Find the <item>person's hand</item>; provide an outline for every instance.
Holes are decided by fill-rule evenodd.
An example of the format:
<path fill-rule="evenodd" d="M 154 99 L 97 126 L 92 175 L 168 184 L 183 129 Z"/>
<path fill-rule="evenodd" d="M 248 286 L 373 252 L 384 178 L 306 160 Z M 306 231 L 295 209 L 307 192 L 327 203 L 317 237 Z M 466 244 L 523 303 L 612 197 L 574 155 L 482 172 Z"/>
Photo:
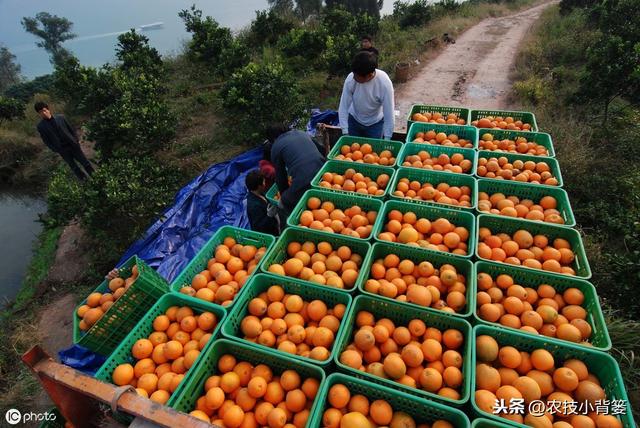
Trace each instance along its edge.
<path fill-rule="evenodd" d="M 277 206 L 272 204 L 268 204 L 267 207 L 267 216 L 272 218 L 276 217 L 278 212 L 278 208 Z"/>
<path fill-rule="evenodd" d="M 109 281 L 115 278 L 119 277 L 119 271 L 117 268 L 113 268 L 105 277 L 105 279 L 109 280 Z"/>

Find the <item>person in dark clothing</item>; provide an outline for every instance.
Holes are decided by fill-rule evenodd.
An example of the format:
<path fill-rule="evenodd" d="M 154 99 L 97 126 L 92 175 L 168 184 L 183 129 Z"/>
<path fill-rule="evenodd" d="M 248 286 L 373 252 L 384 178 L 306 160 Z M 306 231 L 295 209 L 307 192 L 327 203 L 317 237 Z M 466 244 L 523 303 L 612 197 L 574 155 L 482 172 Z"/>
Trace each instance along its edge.
<path fill-rule="evenodd" d="M 267 130 L 267 137 L 272 144 L 270 158 L 276 170 L 276 176 L 275 180 L 279 190 L 281 207 L 286 213 L 290 213 L 303 194 L 310 186 L 311 181 L 324 164 L 325 159 L 309 135 L 302 131 L 289 129 L 286 125 L 271 125 Z M 292 180 L 289 186 L 288 175 Z"/>
<path fill-rule="evenodd" d="M 94 172 L 92 165 L 82 152 L 76 132 L 67 120 L 62 114 L 53 115 L 46 103 L 42 102 L 36 102 L 34 106 L 35 109 L 42 119 L 37 125 L 37 129 L 45 145 L 50 149 L 60 155 L 79 179 L 84 180 Z M 83 168 L 78 167 L 78 162 Z"/>
<path fill-rule="evenodd" d="M 270 215 L 269 204 L 265 196 L 267 189 L 264 176 L 260 170 L 256 169 L 249 172 L 245 179 L 245 185 L 249 191 L 247 195 L 247 213 L 252 230 L 275 235 L 279 235 L 279 226 L 275 211 L 273 216 Z"/>
<path fill-rule="evenodd" d="M 379 56 L 379 52 L 373 45 L 372 39 L 371 36 L 365 35 L 361 37 L 361 47 L 360 51 L 365 51 L 370 52 L 376 55 L 377 56 Z"/>

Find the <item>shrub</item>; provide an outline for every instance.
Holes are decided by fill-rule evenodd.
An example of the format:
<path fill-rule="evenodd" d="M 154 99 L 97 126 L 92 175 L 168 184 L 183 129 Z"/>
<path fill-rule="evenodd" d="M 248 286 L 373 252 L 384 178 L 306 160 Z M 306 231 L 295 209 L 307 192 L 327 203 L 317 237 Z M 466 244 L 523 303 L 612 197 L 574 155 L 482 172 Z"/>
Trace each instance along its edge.
<path fill-rule="evenodd" d="M 196 9 L 194 4 L 189 10 L 183 10 L 179 13 L 179 17 L 184 21 L 187 32 L 192 33 L 192 38 L 188 44 L 188 54 L 193 60 L 207 63 L 214 67 L 218 66 L 223 51 L 231 46 L 233 39 L 230 29 L 225 27 L 220 27 L 218 23 L 212 17 L 208 16 L 203 19 L 201 10 Z"/>
<path fill-rule="evenodd" d="M 24 112 L 25 108 L 24 103 L 17 99 L 0 96 L 0 124 L 3 121 L 11 121 L 11 120 L 24 117 Z"/>
<path fill-rule="evenodd" d="M 286 57 L 293 57 L 297 56 L 309 59 L 317 59 L 324 49 L 325 48 L 326 38 L 324 34 L 318 31 L 303 29 L 293 29 L 281 38 L 278 44 L 278 48 Z"/>
<path fill-rule="evenodd" d="M 222 88 L 221 93 L 223 105 L 232 116 L 234 121 L 241 120 L 243 131 L 253 136 L 263 132 L 268 124 L 272 122 L 291 122 L 301 116 L 303 109 L 300 91 L 295 77 L 288 72 L 281 63 L 272 63 L 262 64 L 250 63 L 232 75 Z"/>
<path fill-rule="evenodd" d="M 371 35 L 377 34 L 379 29 L 379 19 L 366 13 L 353 14 L 346 10 L 340 7 L 333 7 L 324 11 L 321 18 L 321 23 L 322 27 L 327 34 L 332 36 L 345 35 L 353 35 L 356 37 L 360 37 L 366 34 Z"/>
<path fill-rule="evenodd" d="M 418 0 L 411 2 L 398 0 L 394 2 L 393 15 L 398 21 L 401 28 L 416 27 L 422 26 L 428 23 L 432 16 L 432 7 L 428 4 L 426 0 Z"/>
<path fill-rule="evenodd" d="M 294 26 L 290 20 L 282 18 L 276 11 L 272 10 L 267 11 L 256 11 L 256 17 L 252 22 L 250 27 L 249 38 L 250 42 L 256 46 L 271 45 L 275 44 L 280 38 L 282 36 L 288 33 Z"/>
<path fill-rule="evenodd" d="M 143 69 L 150 73 L 161 74 L 163 65 L 162 60 L 157 50 L 148 44 L 149 40 L 146 36 L 135 32 L 134 29 L 118 37 L 118 43 L 116 57 L 120 62 L 120 68 L 126 70 L 134 68 Z"/>
<path fill-rule="evenodd" d="M 359 40 L 356 36 L 351 34 L 351 35 L 328 36 L 326 44 L 326 49 L 323 58 L 327 65 L 329 73 L 336 75 L 347 74 L 351 71 L 351 65 L 354 55 L 359 51 Z"/>
<path fill-rule="evenodd" d="M 115 88 L 120 94 L 117 100 L 96 114 L 87 125 L 89 132 L 88 138 L 96 141 L 96 147 L 103 156 L 110 157 L 115 150 L 119 149 L 131 154 L 139 155 L 151 152 L 160 148 L 175 135 L 176 119 L 162 95 L 163 90 L 157 77 L 148 74 L 143 70 L 135 69 L 135 71 L 115 70 L 113 74 Z"/>
<path fill-rule="evenodd" d="M 11 98 L 15 98 L 25 102 L 31 99 L 35 94 L 48 92 L 53 88 L 54 78 L 52 74 L 41 76 L 39 76 L 29 81 L 23 82 L 10 86 L 5 90 L 4 95 Z"/>
<path fill-rule="evenodd" d="M 50 217 L 55 224 L 64 225 L 71 219 L 77 216 L 90 237 L 99 242 L 100 246 L 115 251 L 111 256 L 121 254 L 131 242 L 142 234 L 153 220 L 157 217 L 172 200 L 180 184 L 180 177 L 176 170 L 167 168 L 151 157 L 115 158 L 104 164 L 82 185 L 68 173 L 67 168 L 61 166 L 54 174 L 50 182 L 47 197 Z"/>
<path fill-rule="evenodd" d="M 217 72 L 223 76 L 229 76 L 234 72 L 249 63 L 250 59 L 250 54 L 249 49 L 245 43 L 238 39 L 234 39 L 229 46 L 225 47 L 221 54 L 216 68 Z"/>

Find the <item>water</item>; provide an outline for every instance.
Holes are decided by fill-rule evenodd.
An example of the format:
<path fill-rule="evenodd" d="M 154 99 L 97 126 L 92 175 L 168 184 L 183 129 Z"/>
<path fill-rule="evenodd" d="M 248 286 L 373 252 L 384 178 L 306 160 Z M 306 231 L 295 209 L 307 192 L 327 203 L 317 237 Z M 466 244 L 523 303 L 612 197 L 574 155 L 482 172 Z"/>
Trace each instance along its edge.
<path fill-rule="evenodd" d="M 38 214 L 46 212 L 46 202 L 38 197 L 0 192 L 0 308 L 7 300 L 12 300 L 19 290 L 27 267 L 31 259 L 33 245 L 42 227 L 41 223 L 37 222 Z"/>
<path fill-rule="evenodd" d="M 187 0 L 112 0 L 106 1 L 84 0 L 58 0 L 45 2 L 41 0 L 0 0 L 0 43 L 8 47 L 21 65 L 24 76 L 30 78 L 52 72 L 48 54 L 42 49 L 35 46 L 36 37 L 25 32 L 20 22 L 23 16 L 33 17 L 39 12 L 44 11 L 66 18 L 73 22 L 73 31 L 78 37 L 67 42 L 63 45 L 75 54 L 84 65 L 97 66 L 113 60 L 115 47 L 118 35 L 131 29 L 158 22 L 163 22 L 162 28 L 143 32 L 163 55 L 179 52 L 188 36 L 184 29 L 184 24 L 177 14 L 181 9 L 188 9 L 193 3 L 207 15 L 212 16 L 222 25 L 238 30 L 248 25 L 255 16 L 255 10 L 265 10 L 268 6 L 267 0 L 211 0 L 207 1 Z M 386 0 L 381 13 L 391 13 L 393 6 L 391 0 Z"/>

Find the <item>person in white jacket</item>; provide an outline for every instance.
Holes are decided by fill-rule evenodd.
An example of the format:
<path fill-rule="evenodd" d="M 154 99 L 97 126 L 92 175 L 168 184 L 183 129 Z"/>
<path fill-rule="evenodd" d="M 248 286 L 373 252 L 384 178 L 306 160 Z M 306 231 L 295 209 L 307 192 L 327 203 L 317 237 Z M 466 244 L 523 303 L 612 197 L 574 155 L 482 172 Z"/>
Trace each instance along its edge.
<path fill-rule="evenodd" d="M 377 68 L 377 56 L 370 52 L 362 51 L 355 55 L 352 64 L 352 71 L 345 80 L 339 107 L 339 119 L 343 134 L 362 137 L 391 139 L 394 129 L 394 92 L 393 85 L 387 73 Z"/>

